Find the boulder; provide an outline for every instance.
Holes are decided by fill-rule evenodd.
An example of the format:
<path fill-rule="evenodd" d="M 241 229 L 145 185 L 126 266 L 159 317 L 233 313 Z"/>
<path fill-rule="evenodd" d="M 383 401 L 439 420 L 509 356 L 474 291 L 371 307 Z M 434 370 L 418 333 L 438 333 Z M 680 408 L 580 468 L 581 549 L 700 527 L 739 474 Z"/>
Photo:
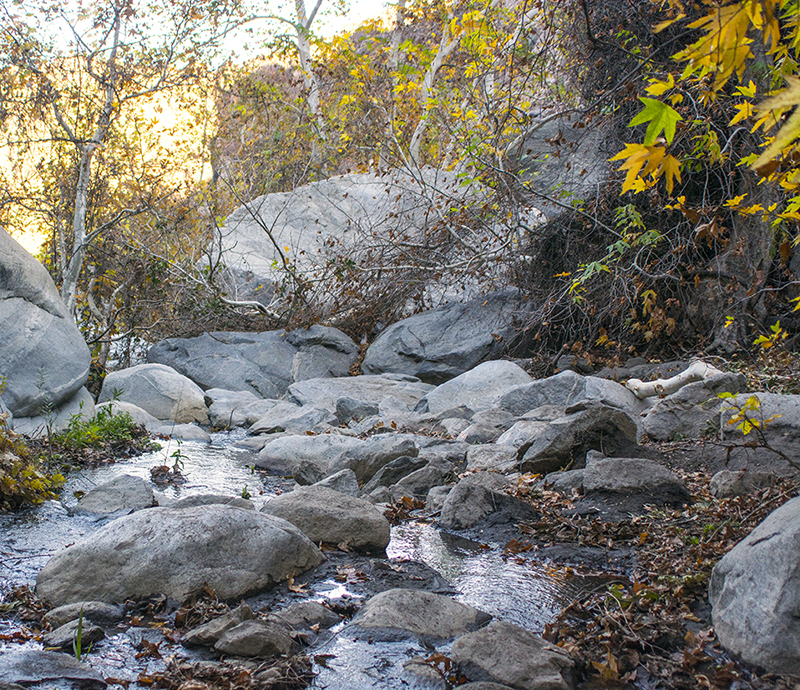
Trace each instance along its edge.
<path fill-rule="evenodd" d="M 360 376 L 331 379 L 311 379 L 293 384 L 288 388 L 287 400 L 302 405 L 311 405 L 327 409 L 335 414 L 337 401 L 343 397 L 353 398 L 368 404 L 380 405 L 383 400 L 391 396 L 407 407 L 412 409 L 434 387 L 411 376 L 387 374 L 378 376 Z"/>
<path fill-rule="evenodd" d="M 336 546 L 341 545 L 358 552 L 383 553 L 390 540 L 390 525 L 384 516 L 368 501 L 345 494 L 326 487 L 308 486 L 272 498 L 261 508 L 262 512 L 287 520 L 297 526 L 314 544 L 325 543 Z"/>
<path fill-rule="evenodd" d="M 333 461 L 346 451 L 360 446 L 365 441 L 347 436 L 330 434 L 322 434 L 314 436 L 299 435 L 283 436 L 270 441 L 263 447 L 254 463 L 258 467 L 280 476 L 293 476 L 304 463 L 309 463 L 315 469 L 316 475 L 315 481 L 323 478 L 343 467 L 331 467 Z"/>
<path fill-rule="evenodd" d="M 635 446 L 637 437 L 637 427 L 633 419 L 620 409 L 599 405 L 574 412 L 549 423 L 546 429 L 529 443 L 521 446 L 518 452 L 520 458 L 519 469 L 523 472 L 546 474 L 563 468 L 573 461 L 583 462 L 587 451 L 592 449 L 610 453 L 623 452 Z"/>
<path fill-rule="evenodd" d="M 472 369 L 485 360 L 496 359 L 510 346 L 516 333 L 515 320 L 522 308 L 521 294 L 513 288 L 477 298 L 464 303 L 452 302 L 436 309 L 411 316 L 396 323 L 384 330 L 368 349 L 362 364 L 362 370 L 370 375 L 390 372 L 408 374 L 427 382 L 439 384 Z"/>
<path fill-rule="evenodd" d="M 420 590 L 400 589 L 389 589 L 369 599 L 353 620 L 350 627 L 372 639 L 391 641 L 408 637 L 415 637 L 431 642 L 451 639 L 461 634 L 475 630 L 485 625 L 491 620 L 491 616 L 470 606 L 454 601 L 448 597 Z"/>
<path fill-rule="evenodd" d="M 217 651 L 229 655 L 244 657 L 255 657 L 266 658 L 280 656 L 287 656 L 293 651 L 295 644 L 290 635 L 287 627 L 277 622 L 255 619 L 244 621 L 224 632 L 214 646 Z"/>
<path fill-rule="evenodd" d="M 312 406 L 300 406 L 285 402 L 279 402 L 268 411 L 251 426 L 249 433 L 254 435 L 278 433 L 286 431 L 296 433 L 304 433 L 308 431 L 319 432 L 324 430 L 337 423 L 336 417 L 329 410 Z"/>
<path fill-rule="evenodd" d="M 359 422 L 368 417 L 377 416 L 379 412 L 379 404 L 356 399 L 351 397 L 344 396 L 336 400 L 335 411 L 336 416 L 340 424 L 346 425 L 353 421 Z"/>
<path fill-rule="evenodd" d="M 328 488 L 353 496 L 358 496 L 360 491 L 357 479 L 355 473 L 349 469 L 344 469 L 330 475 L 324 479 L 314 483 L 313 485 Z"/>
<path fill-rule="evenodd" d="M 416 498 L 423 501 L 432 487 L 446 484 L 456 479 L 455 465 L 443 458 L 436 458 L 429 461 L 425 466 L 406 475 L 391 487 L 393 496 L 398 499 L 404 496 Z"/>
<path fill-rule="evenodd" d="M 575 687 L 573 662 L 564 650 L 547 642 L 539 636 L 511 623 L 494 621 L 481 630 L 463 635 L 454 642 L 450 655 L 452 661 L 469 680 L 497 683 L 521 690 L 571 690 Z"/>
<path fill-rule="evenodd" d="M 14 421 L 13 427 L 15 432 L 33 438 L 43 437 L 50 433 L 59 433 L 68 428 L 70 422 L 76 414 L 85 421 L 93 417 L 96 413 L 94 399 L 86 388 L 82 387 L 74 396 L 48 413 L 33 417 L 17 417 Z"/>
<path fill-rule="evenodd" d="M 494 399 L 508 390 L 532 382 L 532 377 L 511 361 L 499 360 L 485 362 L 439 385 L 427 394 L 417 407 L 436 415 L 450 408 L 463 406 L 475 412 L 491 408 Z"/>
<path fill-rule="evenodd" d="M 191 508 L 204 505 L 214 505 L 219 504 L 247 510 L 255 510 L 254 504 L 248 499 L 218 494 L 197 494 L 177 500 L 168 507 L 175 509 L 180 509 Z"/>
<path fill-rule="evenodd" d="M 109 409 L 113 415 L 124 413 L 129 414 L 134 424 L 145 426 L 144 427 L 153 434 L 153 429 L 163 426 L 163 422 L 155 417 L 145 410 L 138 406 L 131 403 L 117 400 L 99 403 L 96 407 L 97 413 Z"/>
<path fill-rule="evenodd" d="M 569 370 L 547 378 L 537 380 L 518 386 L 498 395 L 495 401 L 496 406 L 514 415 L 519 416 L 544 405 L 554 405 L 563 409 L 580 403 L 606 406 L 620 409 L 636 417 L 644 408 L 644 404 L 630 391 L 620 384 L 610 380 L 591 376 L 582 376 Z"/>
<path fill-rule="evenodd" d="M 270 409 L 280 402 L 272 399 L 263 399 L 250 391 L 233 391 L 217 388 L 213 388 L 205 391 L 209 419 L 212 426 L 225 429 L 239 426 L 248 427 L 264 416 Z"/>
<path fill-rule="evenodd" d="M 195 646 L 214 646 L 223 634 L 243 622 L 254 618 L 253 610 L 244 602 L 235 609 L 193 628 L 184 634 L 181 639 L 181 644 L 188 647 Z"/>
<path fill-rule="evenodd" d="M 232 599 L 265 589 L 322 562 L 323 555 L 296 527 L 284 520 L 260 513 L 222 505 L 208 505 L 188 509 L 154 508 L 117 519 L 53 556 L 37 576 L 36 587 L 37 595 L 55 605 L 60 605 L 90 599 L 111 603 L 163 594 L 182 602 L 194 592 L 208 585 L 223 599 Z"/>
<path fill-rule="evenodd" d="M 686 385 L 674 393 L 656 401 L 643 419 L 642 428 L 649 437 L 658 441 L 670 441 L 678 437 L 698 438 L 703 433 L 716 432 L 719 422 L 719 411 L 723 401 L 719 397 L 720 393 L 728 392 L 736 394 L 746 390 L 747 381 L 743 374 L 724 373 L 704 380 Z"/>
<path fill-rule="evenodd" d="M 122 475 L 91 490 L 80 499 L 76 507 L 76 512 L 103 515 L 110 515 L 116 513 L 125 514 L 152 507 L 156 505 L 155 497 L 150 483 L 141 478 L 128 475 Z"/>
<path fill-rule="evenodd" d="M 464 530 L 474 527 L 491 513 L 505 512 L 508 518 L 523 519 L 531 516 L 533 509 L 530 505 L 518 498 L 505 494 L 502 490 L 510 486 L 508 480 L 502 475 L 486 472 L 480 472 L 464 478 L 449 492 L 442 505 L 438 523 L 442 528 L 454 530 Z"/>
<path fill-rule="evenodd" d="M 429 460 L 423 458 L 407 456 L 402 456 L 391 461 L 382 467 L 364 486 L 363 493 L 369 494 L 379 487 L 390 487 L 413 472 L 422 468 L 428 464 Z"/>
<path fill-rule="evenodd" d="M 540 435 L 548 428 L 548 422 L 528 419 L 521 419 L 513 425 L 496 439 L 495 444 L 509 446 L 517 449 L 525 445 L 530 446 L 535 440 Z"/>
<path fill-rule="evenodd" d="M 79 619 L 75 619 L 62 625 L 43 636 L 42 641 L 43 645 L 47 648 L 53 648 L 60 649 L 67 652 L 73 652 L 73 644 L 77 638 L 78 626 L 81 625 L 81 638 L 82 650 L 85 651 L 105 637 L 105 633 L 101 627 L 94 625 L 88 620 L 79 621 Z"/>
<path fill-rule="evenodd" d="M 298 349 L 292 360 L 292 381 L 299 381 L 316 378 L 347 377 L 360 349 L 351 338 L 335 328 L 316 324 L 306 328 L 297 329 L 287 334 L 287 341 Z"/>
<path fill-rule="evenodd" d="M 208 423 L 208 416 L 203 391 L 193 382 L 170 367 L 160 364 L 141 364 L 131 368 L 109 373 L 104 380 L 99 402 L 113 400 L 117 391 L 119 400 L 137 405 L 158 419 L 182 423 L 198 422 L 204 424 Z"/>
<path fill-rule="evenodd" d="M 0 228 L 0 352 L 4 353 L 0 361 L 0 379 L 5 381 L 3 400 L 15 417 L 38 416 L 47 407 L 54 408 L 71 399 L 85 383 L 88 377 L 90 361 L 90 352 L 46 269 L 4 230 Z"/>
<path fill-rule="evenodd" d="M 543 480 L 544 488 L 569 496 L 576 492 L 583 493 L 584 489 L 584 477 L 585 469 L 577 469 L 575 470 L 558 471 L 546 475 Z"/>
<path fill-rule="evenodd" d="M 462 442 L 472 445 L 488 444 L 493 443 L 502 435 L 501 430 L 495 427 L 478 424 L 471 424 L 457 435 L 456 440 Z"/>
<path fill-rule="evenodd" d="M 501 472 L 511 471 L 515 466 L 517 462 L 517 450 L 511 446 L 496 444 L 487 444 L 471 447 L 467 452 L 467 470 L 493 470 Z"/>
<path fill-rule="evenodd" d="M 103 602 L 93 601 L 83 601 L 58 607 L 47 612 L 42 620 L 55 629 L 79 618 L 82 610 L 84 619 L 96 624 L 112 624 L 121 621 L 125 615 L 122 606 L 109 605 Z"/>
<path fill-rule="evenodd" d="M 343 620 L 341 616 L 317 601 L 302 601 L 270 614 L 270 617 L 280 619 L 291 631 L 309 630 L 316 626 L 320 629 L 328 629 L 338 624 Z"/>
<path fill-rule="evenodd" d="M 774 473 L 743 470 L 738 471 L 722 470 L 712 477 L 709 483 L 709 489 L 711 494 L 718 498 L 727 498 L 750 493 L 775 485 L 776 477 Z"/>
<path fill-rule="evenodd" d="M 800 395 L 786 395 L 760 392 L 755 394 L 740 394 L 723 401 L 720 411 L 720 438 L 725 444 L 740 445 L 749 444 L 757 440 L 752 432 L 745 437 L 740 428 L 741 421 L 730 422 L 743 410 L 749 419 L 755 420 L 760 424 L 767 444 L 793 458 L 800 456 Z M 770 451 L 764 450 L 763 455 L 771 459 L 775 457 Z M 757 402 L 749 405 L 754 409 L 746 409 L 751 398 Z"/>
<path fill-rule="evenodd" d="M 399 434 L 381 434 L 369 438 L 362 443 L 346 450 L 331 465 L 331 470 L 350 469 L 354 471 L 359 484 L 366 483 L 383 467 L 393 460 L 405 456 L 414 458 L 419 454 L 419 450 L 413 439 L 407 436 Z"/>
<path fill-rule="evenodd" d="M 75 659 L 72 654 L 28 648 L 5 650 L 0 653 L 0 676 L 4 682 L 28 685 L 62 680 L 71 681 L 87 689 L 100 689 L 106 687 L 106 683 L 101 675 L 89 666 Z"/>
<path fill-rule="evenodd" d="M 733 548 L 713 569 L 709 587 L 709 597 L 712 607 L 712 619 L 718 639 L 726 649 L 740 655 L 747 662 L 761 667 L 772 673 L 800 675 L 800 589 L 797 585 L 800 568 L 800 498 L 794 498 L 773 512 L 748 536 Z"/>

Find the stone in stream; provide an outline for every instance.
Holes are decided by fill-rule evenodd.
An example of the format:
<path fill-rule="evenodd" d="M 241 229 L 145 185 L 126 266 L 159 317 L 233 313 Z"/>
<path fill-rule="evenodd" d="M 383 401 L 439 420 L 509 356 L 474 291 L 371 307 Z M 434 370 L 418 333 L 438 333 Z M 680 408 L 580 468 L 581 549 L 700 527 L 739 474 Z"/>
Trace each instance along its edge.
<path fill-rule="evenodd" d="M 262 590 L 321 563 L 325 559 L 314 544 L 289 522 L 269 515 L 222 505 L 208 505 L 188 509 L 152 508 L 117 519 L 53 556 L 37 576 L 36 592 L 39 597 L 57 605 L 90 599 L 112 603 L 164 594 L 180 602 L 207 585 L 222 599 L 232 599 Z"/>
<path fill-rule="evenodd" d="M 512 486 L 511 482 L 503 475 L 489 472 L 477 472 L 462 479 L 448 494 L 441 507 L 441 514 L 438 520 L 439 525 L 445 529 L 460 530 L 472 528 L 489 515 L 500 512 L 505 512 L 508 518 L 518 520 L 530 517 L 534 512 L 533 507 L 518 498 L 505 494 L 503 490 Z"/>
<path fill-rule="evenodd" d="M 250 391 L 234 391 L 218 388 L 213 388 L 205 391 L 205 396 L 210 423 L 215 427 L 226 429 L 234 427 L 248 427 L 264 416 L 269 410 L 281 401 L 273 399 L 263 399 Z"/>
<path fill-rule="evenodd" d="M 416 498 L 423 501 L 432 487 L 448 483 L 456 479 L 456 468 L 452 463 L 442 458 L 433 458 L 425 466 L 406 475 L 391 487 L 392 494 L 396 500 L 404 496 Z"/>
<path fill-rule="evenodd" d="M 87 689 L 98 689 L 106 687 L 106 683 L 101 675 L 89 666 L 80 662 L 71 655 L 59 652 L 30 649 L 16 649 L 0 652 L 0 676 L 5 682 L 28 685 L 63 680 L 72 681 Z"/>
<path fill-rule="evenodd" d="M 44 635 L 42 642 L 45 648 L 57 648 L 67 652 L 73 652 L 73 643 L 77 638 L 79 620 L 73 620 Z M 81 623 L 81 637 L 82 651 L 84 652 L 90 648 L 93 644 L 105 638 L 104 630 L 85 619 Z"/>
<path fill-rule="evenodd" d="M 269 441 L 261 450 L 254 464 L 258 467 L 279 476 L 293 476 L 304 462 L 316 468 L 315 482 L 344 467 L 332 464 L 342 453 L 362 445 L 364 441 L 349 436 L 330 434 L 321 434 L 316 436 L 296 435 L 284 436 Z M 305 476 L 310 476 L 306 471 Z"/>
<path fill-rule="evenodd" d="M 358 552 L 383 553 L 390 540 L 390 525 L 382 513 L 366 500 L 347 495 L 326 487 L 308 486 L 272 498 L 261 508 L 262 512 L 282 518 L 294 524 L 315 544 L 324 543 L 336 546 L 341 545 Z"/>
<path fill-rule="evenodd" d="M 111 624 L 121 621 L 125 615 L 121 606 L 110 605 L 100 601 L 83 601 L 61 606 L 51 610 L 43 616 L 43 621 L 55 629 L 65 624 L 78 619 L 82 610 L 84 619 L 96 624 Z"/>
<path fill-rule="evenodd" d="M 141 478 L 128 475 L 122 475 L 110 481 L 96 487 L 84 495 L 79 501 L 75 509 L 76 513 L 84 513 L 102 515 L 125 514 L 152 507 L 156 505 L 156 500 L 150 483 Z"/>
<path fill-rule="evenodd" d="M 300 406 L 286 402 L 279 402 L 262 417 L 254 422 L 249 431 L 253 435 L 278 433 L 288 431 L 301 434 L 310 431 L 318 433 L 337 423 L 336 416 L 326 409 L 312 406 Z"/>
<path fill-rule="evenodd" d="M 293 631 L 309 630 L 316 626 L 320 629 L 329 629 L 343 620 L 341 616 L 317 601 L 304 601 L 295 603 L 283 609 L 270 613 L 271 617 L 278 618 Z"/>
<path fill-rule="evenodd" d="M 218 494 L 197 494 L 180 499 L 169 505 L 170 508 L 177 509 L 182 509 L 205 505 L 209 505 L 220 504 L 247 510 L 255 510 L 254 504 L 248 499 Z"/>
<path fill-rule="evenodd" d="M 360 491 L 357 479 L 355 473 L 349 469 L 343 469 L 313 484 L 315 486 L 326 487 L 353 496 L 358 496 Z M 296 474 L 295 478 L 297 482 L 303 484 L 298 480 Z"/>
<path fill-rule="evenodd" d="M 298 647 L 289 633 L 288 627 L 279 622 L 272 620 L 251 619 L 243 622 L 225 631 L 214 646 L 217 651 L 229 655 L 247 657 L 264 657 L 287 656 Z"/>
<path fill-rule="evenodd" d="M 728 650 L 739 655 L 747 662 L 761 667 L 772 673 L 800 675 L 800 589 L 797 582 L 800 569 L 800 498 L 794 498 L 774 511 L 745 538 L 729 551 L 713 569 L 709 587 L 713 625 L 720 643 Z"/>
<path fill-rule="evenodd" d="M 181 639 L 181 644 L 188 647 L 195 646 L 214 646 L 224 633 L 243 622 L 255 618 L 252 609 L 246 604 L 242 604 L 235 609 L 213 619 L 186 632 Z"/>
<path fill-rule="evenodd" d="M 418 456 L 419 450 L 413 438 L 408 435 L 387 433 L 374 436 L 351 448 L 344 450 L 341 456 L 331 463 L 331 471 L 348 468 L 354 471 L 359 484 L 366 483 L 383 467 L 393 460 L 405 456 L 413 458 Z"/>
<path fill-rule="evenodd" d="M 568 654 L 560 648 L 547 642 L 539 636 L 511 623 L 495 621 L 480 630 L 463 635 L 454 642 L 450 655 L 453 662 L 469 680 L 497 683 L 521 690 L 572 690 L 575 685 L 573 674 L 574 665 Z"/>
<path fill-rule="evenodd" d="M 89 373 L 90 351 L 46 269 L 4 230 L 0 227 L 0 352 L 4 353 L 0 361 L 0 379 L 5 380 L 3 400 L 15 417 L 26 417 L 39 415 L 45 405 L 56 407 L 72 398 L 86 382 Z"/>
<path fill-rule="evenodd" d="M 364 494 L 369 494 L 379 487 L 390 487 L 403 478 L 413 472 L 422 468 L 428 464 L 429 460 L 419 457 L 401 456 L 384 465 L 364 486 L 363 491 Z"/>
<path fill-rule="evenodd" d="M 420 590 L 400 589 L 391 589 L 369 599 L 352 621 L 348 628 L 371 639 L 389 641 L 411 637 L 417 637 L 424 641 L 435 641 L 448 640 L 464 633 L 478 629 L 489 622 L 492 617 L 488 614 L 444 596 Z"/>
<path fill-rule="evenodd" d="M 114 400 L 115 391 L 119 391 L 119 400 L 137 405 L 158 419 L 183 423 L 198 422 L 202 424 L 209 423 L 204 393 L 195 383 L 170 367 L 160 364 L 141 364 L 130 368 L 109 373 L 104 380 L 99 402 Z"/>

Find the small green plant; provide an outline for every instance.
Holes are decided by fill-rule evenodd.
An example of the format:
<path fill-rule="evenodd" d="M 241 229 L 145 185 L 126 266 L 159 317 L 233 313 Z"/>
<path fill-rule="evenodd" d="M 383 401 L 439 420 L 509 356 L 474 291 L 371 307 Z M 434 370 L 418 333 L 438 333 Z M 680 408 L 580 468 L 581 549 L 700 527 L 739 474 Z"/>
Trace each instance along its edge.
<path fill-rule="evenodd" d="M 188 459 L 187 455 L 183 453 L 181 448 L 182 442 L 180 439 L 177 439 L 177 443 L 178 447 L 170 456 L 173 460 L 172 469 L 174 473 L 177 473 L 184 469 L 185 465 L 183 460 Z"/>
<path fill-rule="evenodd" d="M 81 608 L 79 612 L 78 623 L 77 629 L 73 641 L 73 651 L 75 658 L 79 661 L 81 661 L 83 655 L 91 650 L 91 645 L 84 651 L 82 650 L 83 626 L 84 619 L 83 608 Z"/>
<path fill-rule="evenodd" d="M 100 408 L 94 417 L 87 419 L 81 412 L 73 414 L 66 429 L 54 437 L 55 442 L 70 449 L 80 449 L 88 447 L 101 447 L 107 444 L 125 443 L 134 439 L 138 427 L 133 421 L 129 413 L 125 412 L 114 414 L 111 405 Z"/>
<path fill-rule="evenodd" d="M 249 499 L 252 497 L 248 490 L 247 485 L 245 485 L 241 493 L 241 498 L 245 499 Z"/>

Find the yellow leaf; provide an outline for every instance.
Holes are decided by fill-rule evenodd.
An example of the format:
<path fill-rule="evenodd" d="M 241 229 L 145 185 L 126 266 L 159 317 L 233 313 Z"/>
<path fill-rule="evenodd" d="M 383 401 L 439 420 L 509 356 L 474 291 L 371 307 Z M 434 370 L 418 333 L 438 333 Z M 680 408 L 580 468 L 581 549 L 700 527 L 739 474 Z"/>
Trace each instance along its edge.
<path fill-rule="evenodd" d="M 748 102 L 744 102 L 735 106 L 737 113 L 727 125 L 732 126 L 752 116 L 753 112 L 752 104 Z"/>
<path fill-rule="evenodd" d="M 660 171 L 665 175 L 666 188 L 669 195 L 671 195 L 673 190 L 674 181 L 676 178 L 679 184 L 681 182 L 680 165 L 681 165 L 679 160 L 670 154 L 666 156 L 660 166 Z"/>
<path fill-rule="evenodd" d="M 655 96 L 659 96 L 674 87 L 675 83 L 673 75 L 670 72 L 666 81 L 663 81 L 655 79 L 650 80 L 651 85 L 644 90 L 649 94 Z"/>

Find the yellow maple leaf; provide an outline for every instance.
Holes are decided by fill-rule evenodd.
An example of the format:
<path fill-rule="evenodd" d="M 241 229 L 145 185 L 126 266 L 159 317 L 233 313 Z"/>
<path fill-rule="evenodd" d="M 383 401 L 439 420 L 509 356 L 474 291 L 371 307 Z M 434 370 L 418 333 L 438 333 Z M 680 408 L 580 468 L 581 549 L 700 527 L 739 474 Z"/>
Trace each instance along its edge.
<path fill-rule="evenodd" d="M 763 168 L 782 152 L 784 148 L 794 143 L 800 136 L 800 106 L 800 90 L 800 77 L 786 76 L 787 87 L 781 92 L 761 103 L 756 109 L 761 113 L 773 113 L 796 106 L 794 113 L 786 121 L 768 146 L 752 164 L 751 168 L 756 171 Z"/>
<path fill-rule="evenodd" d="M 674 181 L 676 178 L 679 183 L 681 182 L 680 165 L 680 161 L 675 157 L 670 154 L 665 156 L 659 168 L 660 173 L 664 174 L 666 186 L 668 194 L 671 195 L 673 190 Z"/>

